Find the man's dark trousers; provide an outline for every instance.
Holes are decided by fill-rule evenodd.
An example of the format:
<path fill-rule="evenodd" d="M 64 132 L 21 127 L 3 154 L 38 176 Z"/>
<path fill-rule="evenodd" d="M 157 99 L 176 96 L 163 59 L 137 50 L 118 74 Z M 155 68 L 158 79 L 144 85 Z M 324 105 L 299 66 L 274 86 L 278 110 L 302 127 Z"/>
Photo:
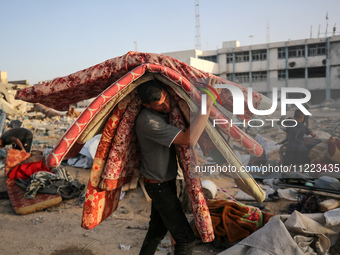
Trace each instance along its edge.
<path fill-rule="evenodd" d="M 181 204 L 177 196 L 175 180 L 161 183 L 145 183 L 145 187 L 148 194 L 152 200 L 151 213 L 151 219 L 149 224 L 149 228 L 141 249 L 140 255 L 151 255 L 155 253 L 158 245 L 166 234 L 168 230 L 175 241 L 175 255 L 183 255 L 192 254 L 195 239 L 193 231 L 182 209 Z"/>

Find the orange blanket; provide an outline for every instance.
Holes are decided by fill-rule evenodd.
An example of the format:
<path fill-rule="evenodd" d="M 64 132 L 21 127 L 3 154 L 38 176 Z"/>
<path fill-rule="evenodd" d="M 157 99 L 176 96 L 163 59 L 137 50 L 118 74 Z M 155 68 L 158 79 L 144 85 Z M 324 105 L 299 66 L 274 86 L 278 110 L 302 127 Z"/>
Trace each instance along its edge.
<path fill-rule="evenodd" d="M 259 209 L 255 207 L 246 205 L 228 200 L 211 200 L 207 202 L 211 217 L 215 236 L 221 241 L 223 237 L 227 237 L 230 243 L 232 243 L 248 236 L 264 225 L 274 215 L 267 213 L 263 212 Z"/>

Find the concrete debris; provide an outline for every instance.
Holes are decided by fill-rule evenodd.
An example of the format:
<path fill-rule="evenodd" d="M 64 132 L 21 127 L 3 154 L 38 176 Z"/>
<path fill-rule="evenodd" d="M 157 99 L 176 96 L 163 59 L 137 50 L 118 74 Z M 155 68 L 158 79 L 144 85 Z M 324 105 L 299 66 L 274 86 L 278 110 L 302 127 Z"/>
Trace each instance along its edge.
<path fill-rule="evenodd" d="M 14 98 L 17 90 L 28 86 L 24 85 L 18 85 L 9 83 L 5 83 L 1 82 L 0 85 L 0 103 L 1 107 L 7 115 L 15 115 L 13 116 L 19 115 L 23 115 L 26 111 L 26 107 L 27 103 L 23 101 L 19 100 L 15 100 Z"/>
<path fill-rule="evenodd" d="M 62 113 L 55 110 L 51 108 L 49 108 L 41 104 L 37 103 L 38 104 L 34 104 L 34 105 L 31 109 L 27 111 L 28 113 L 33 112 L 39 112 L 43 113 L 46 117 L 51 118 L 55 116 L 64 116 L 66 115 Z"/>
<path fill-rule="evenodd" d="M 70 110 L 65 114 L 68 116 L 72 118 L 77 118 L 80 114 L 80 112 L 75 109 L 76 108 L 72 106 L 68 109 Z"/>

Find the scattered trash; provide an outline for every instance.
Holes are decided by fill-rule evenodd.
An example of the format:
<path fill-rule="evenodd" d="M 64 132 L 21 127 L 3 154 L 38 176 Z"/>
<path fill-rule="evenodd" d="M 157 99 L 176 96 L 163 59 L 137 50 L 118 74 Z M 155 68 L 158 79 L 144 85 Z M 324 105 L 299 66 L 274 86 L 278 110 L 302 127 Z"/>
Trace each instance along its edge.
<path fill-rule="evenodd" d="M 203 191 L 206 198 L 210 199 L 214 199 L 216 197 L 217 193 L 217 187 L 215 183 L 213 181 L 209 180 L 203 180 L 202 183 Z"/>
<path fill-rule="evenodd" d="M 41 217 L 38 217 L 34 219 L 27 219 L 28 221 L 34 225 L 36 225 L 44 222 L 44 217 L 40 216 Z"/>
<path fill-rule="evenodd" d="M 299 194 L 297 190 L 293 189 L 279 189 L 277 190 L 279 197 L 291 201 L 295 201 L 295 203 L 298 199 L 298 194 Z"/>
<path fill-rule="evenodd" d="M 126 251 L 130 250 L 131 245 L 130 247 L 130 245 L 126 245 L 120 244 L 120 249 L 122 250 L 126 250 Z"/>

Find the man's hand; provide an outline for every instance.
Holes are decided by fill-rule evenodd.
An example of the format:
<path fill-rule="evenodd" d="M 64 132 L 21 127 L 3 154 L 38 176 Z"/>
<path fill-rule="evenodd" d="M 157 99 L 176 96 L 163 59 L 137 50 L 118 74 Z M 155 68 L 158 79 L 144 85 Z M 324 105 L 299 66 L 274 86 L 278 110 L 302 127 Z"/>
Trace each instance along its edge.
<path fill-rule="evenodd" d="M 216 85 L 218 81 L 218 79 L 211 76 L 207 78 L 206 79 L 206 84 L 213 88 L 215 87 L 215 83 Z M 215 98 L 216 101 L 217 96 L 214 92 L 210 93 L 212 94 L 214 98 L 214 99 L 211 96 L 208 96 L 207 99 L 207 107 L 209 107 L 209 108 L 213 105 L 214 101 Z M 215 89 L 218 94 L 220 94 L 221 90 L 221 88 L 217 89 Z"/>
<path fill-rule="evenodd" d="M 214 100 L 217 96 L 215 93 L 210 90 L 212 95 L 213 95 L 214 99 L 210 96 L 207 96 L 207 111 L 205 115 L 202 115 L 200 111 L 191 123 L 190 127 L 186 130 L 179 133 L 176 138 L 175 138 L 173 143 L 181 145 L 188 145 L 192 146 L 196 145 L 196 144 L 202 133 L 203 132 L 208 120 L 211 109 L 214 102 Z M 209 77 L 205 79 L 207 85 L 208 85 L 214 88 L 215 84 L 218 82 L 218 78 Z M 218 95 L 222 89 L 218 89 L 217 91 Z"/>

